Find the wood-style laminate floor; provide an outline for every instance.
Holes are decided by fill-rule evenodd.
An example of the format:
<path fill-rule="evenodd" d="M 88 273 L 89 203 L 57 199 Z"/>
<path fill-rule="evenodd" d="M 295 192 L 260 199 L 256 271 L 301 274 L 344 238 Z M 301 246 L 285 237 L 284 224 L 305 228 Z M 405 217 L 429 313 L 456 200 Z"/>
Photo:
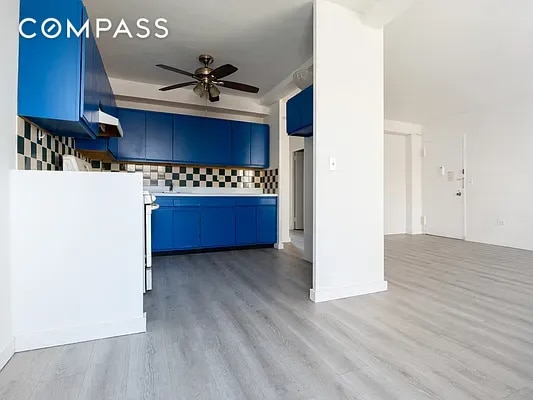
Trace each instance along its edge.
<path fill-rule="evenodd" d="M 390 289 L 385 293 L 315 305 L 308 300 L 311 267 L 290 253 L 269 249 L 165 257 L 156 259 L 154 291 L 146 297 L 149 333 L 17 354 L 0 374 L 0 398 L 22 400 L 98 399 L 328 399 L 407 400 L 430 399 L 457 400 L 533 400 L 533 253 L 517 250 L 426 236 L 393 236 L 386 239 L 386 271 Z"/>

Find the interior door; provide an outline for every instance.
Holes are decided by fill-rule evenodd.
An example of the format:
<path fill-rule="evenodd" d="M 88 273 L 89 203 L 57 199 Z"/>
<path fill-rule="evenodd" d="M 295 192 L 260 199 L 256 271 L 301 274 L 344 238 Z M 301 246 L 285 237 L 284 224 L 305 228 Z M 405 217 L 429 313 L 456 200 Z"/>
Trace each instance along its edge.
<path fill-rule="evenodd" d="M 303 207 L 304 200 L 304 151 L 302 150 L 300 151 L 294 152 L 294 165 L 293 169 L 294 175 L 293 180 L 294 196 L 293 200 L 294 204 L 294 230 L 304 230 L 304 205 Z"/>
<path fill-rule="evenodd" d="M 425 155 L 423 163 L 423 201 L 425 221 L 425 233 L 433 235 L 459 239 L 465 239 L 465 205 L 464 172 L 465 165 L 464 136 L 460 135 L 451 135 L 436 139 L 430 139 L 425 144 Z"/>

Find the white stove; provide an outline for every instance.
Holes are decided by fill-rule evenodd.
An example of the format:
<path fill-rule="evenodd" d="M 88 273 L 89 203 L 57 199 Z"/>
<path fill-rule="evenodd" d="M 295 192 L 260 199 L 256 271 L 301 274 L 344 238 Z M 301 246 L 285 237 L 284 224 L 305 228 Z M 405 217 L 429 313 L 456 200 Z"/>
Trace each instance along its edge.
<path fill-rule="evenodd" d="M 145 209 L 145 258 L 144 269 L 145 267 L 144 276 L 144 292 L 152 290 L 152 252 L 151 245 L 152 237 L 151 228 L 152 212 L 158 209 L 159 205 L 155 203 L 157 197 L 146 190 L 143 194 Z"/>

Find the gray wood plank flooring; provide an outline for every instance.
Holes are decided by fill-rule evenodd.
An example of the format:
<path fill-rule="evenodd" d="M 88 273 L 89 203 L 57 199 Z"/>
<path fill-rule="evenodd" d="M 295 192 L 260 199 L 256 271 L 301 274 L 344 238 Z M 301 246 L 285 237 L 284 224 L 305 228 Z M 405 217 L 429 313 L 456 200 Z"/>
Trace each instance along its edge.
<path fill-rule="evenodd" d="M 533 252 L 427 236 L 398 235 L 386 237 L 386 271 L 389 292 L 315 305 L 307 299 L 311 280 L 311 266 L 300 259 L 295 251 L 280 252 L 268 249 L 161 257 L 154 259 L 154 291 L 144 298 L 149 323 L 147 333 L 17 354 L 0 373 L 0 399 L 32 400 L 63 399 L 265 399 L 452 400 L 533 400 Z"/>

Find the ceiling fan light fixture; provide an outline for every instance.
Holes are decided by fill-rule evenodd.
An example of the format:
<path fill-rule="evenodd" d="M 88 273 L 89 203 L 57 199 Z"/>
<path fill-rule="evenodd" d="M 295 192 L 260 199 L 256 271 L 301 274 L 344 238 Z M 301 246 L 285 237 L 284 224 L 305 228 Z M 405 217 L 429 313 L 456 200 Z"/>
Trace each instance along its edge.
<path fill-rule="evenodd" d="M 293 80 L 299 89 L 303 90 L 312 85 L 313 83 L 313 68 L 312 66 L 307 69 L 298 71 L 293 74 Z"/>
<path fill-rule="evenodd" d="M 202 83 L 198 83 L 194 88 L 193 90 L 194 92 L 195 93 L 202 98 L 206 97 L 207 94 L 204 86 Z"/>
<path fill-rule="evenodd" d="M 209 89 L 209 93 L 211 97 L 215 98 L 219 96 L 221 92 L 220 91 L 215 85 L 211 85 Z"/>

